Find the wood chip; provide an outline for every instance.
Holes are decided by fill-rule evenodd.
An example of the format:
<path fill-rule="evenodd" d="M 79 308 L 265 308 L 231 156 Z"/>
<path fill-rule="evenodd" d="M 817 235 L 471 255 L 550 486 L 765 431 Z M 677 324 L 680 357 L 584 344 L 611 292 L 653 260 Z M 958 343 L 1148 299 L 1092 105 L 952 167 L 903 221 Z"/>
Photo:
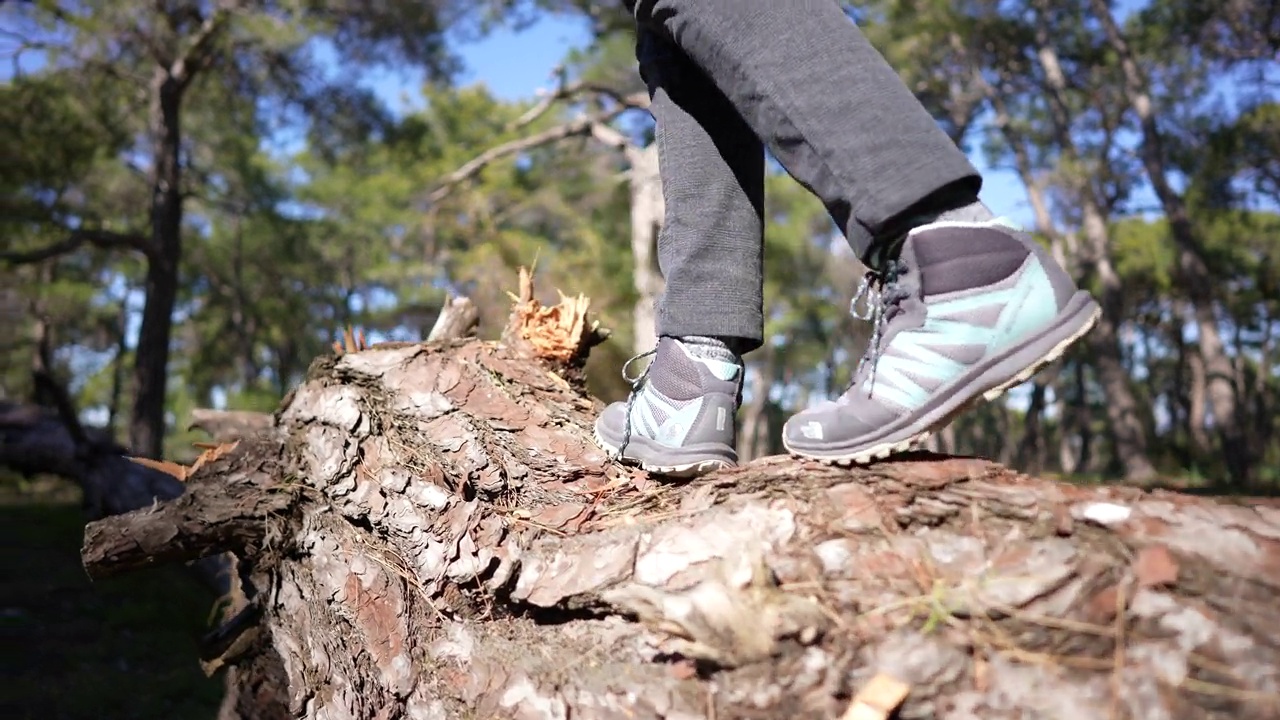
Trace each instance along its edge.
<path fill-rule="evenodd" d="M 346 354 L 359 352 L 369 348 L 369 346 L 362 331 L 354 330 L 350 325 L 344 329 L 342 341 L 332 343 L 335 354 L 339 356 Z"/>
<path fill-rule="evenodd" d="M 129 457 L 128 459 L 137 464 L 162 472 L 171 476 L 180 481 L 185 481 L 189 476 L 191 472 L 187 466 L 175 462 L 163 460 L 156 460 L 140 457 Z"/>
<path fill-rule="evenodd" d="M 128 457 L 133 462 L 163 472 L 179 480 L 184 482 L 197 472 L 203 466 L 220 458 L 238 446 L 239 440 L 215 445 L 207 443 L 197 443 L 196 447 L 205 448 L 190 467 L 175 462 L 164 460 L 156 460 L 138 457 Z"/>
<path fill-rule="evenodd" d="M 878 674 L 860 690 L 843 716 L 841 720 L 887 720 L 906 698 L 910 689 L 906 683 L 884 674 Z"/>
<path fill-rule="evenodd" d="M 974 681 L 974 689 L 980 692 L 985 692 L 989 689 L 990 683 L 990 664 L 985 657 L 978 655 L 974 659 L 974 667 L 973 671 Z"/>
<path fill-rule="evenodd" d="M 698 672 L 695 661 L 688 659 L 682 659 L 672 663 L 669 667 L 668 672 L 671 677 L 678 680 L 686 680 L 695 677 Z"/>
<path fill-rule="evenodd" d="M 1178 580 L 1179 567 L 1168 548 L 1162 545 L 1152 545 L 1144 548 L 1140 551 L 1134 561 L 1133 567 L 1139 587 L 1153 587 L 1171 585 Z"/>

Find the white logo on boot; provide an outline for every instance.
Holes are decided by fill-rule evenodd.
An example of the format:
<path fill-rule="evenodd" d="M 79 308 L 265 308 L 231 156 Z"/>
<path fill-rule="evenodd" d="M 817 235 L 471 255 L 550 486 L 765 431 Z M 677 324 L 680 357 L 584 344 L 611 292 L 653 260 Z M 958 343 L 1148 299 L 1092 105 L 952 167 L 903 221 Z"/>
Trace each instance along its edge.
<path fill-rule="evenodd" d="M 811 421 L 801 428 L 801 432 L 807 439 L 814 440 L 822 440 L 824 437 L 823 427 L 818 421 Z"/>

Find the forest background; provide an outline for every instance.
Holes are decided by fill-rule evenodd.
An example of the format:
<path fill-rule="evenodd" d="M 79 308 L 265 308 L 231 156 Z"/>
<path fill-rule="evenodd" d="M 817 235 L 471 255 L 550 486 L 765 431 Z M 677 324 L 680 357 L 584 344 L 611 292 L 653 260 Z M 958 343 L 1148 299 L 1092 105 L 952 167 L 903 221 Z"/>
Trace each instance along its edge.
<path fill-rule="evenodd" d="M 450 292 L 476 300 L 487 332 L 497 332 L 517 265 L 535 263 L 547 286 L 587 294 L 615 339 L 592 356 L 591 387 L 606 400 L 625 395 L 619 364 L 652 343 L 652 302 L 662 289 L 652 246 L 662 215 L 647 99 L 634 66 L 632 25 L 618 3 L 587 0 L 388 1 L 40 2 L 3 2 L 6 144 L 1 313 L 10 327 L 0 347 L 0 398 L 50 402 L 40 375 L 67 389 L 86 421 L 109 428 L 141 455 L 182 457 L 194 438 L 183 430 L 194 407 L 271 410 L 344 326 L 362 327 L 370 339 L 421 340 Z M 847 8 L 939 121 L 988 175 L 983 200 L 1032 229 L 1104 303 L 1102 326 L 1075 353 L 1001 402 L 962 418 L 939 439 L 936 450 L 987 455 L 1025 470 L 1146 481 L 1165 474 L 1229 483 L 1274 481 L 1280 471 L 1277 276 L 1280 123 L 1277 4 L 1260 0 L 1107 2 L 885 0 Z M 861 270 L 818 203 L 775 166 L 768 181 L 767 346 L 750 356 L 742 445 L 746 458 L 777 452 L 779 425 L 789 412 L 842 390 L 867 334 L 847 312 Z"/>
<path fill-rule="evenodd" d="M 543 287 L 588 295 L 612 339 L 594 351 L 587 372 L 592 391 L 607 401 L 626 396 L 621 363 L 653 345 L 652 304 L 663 287 L 653 247 L 663 214 L 647 97 L 634 65 L 632 25 L 619 3 L 602 0 L 85 0 L 0 2 L 0 115 L 6 128 L 0 176 L 0 403 L 72 408 L 84 424 L 103 428 L 139 455 L 189 460 L 201 435 L 187 429 L 197 407 L 270 411 L 349 325 L 372 340 L 422 340 L 451 294 L 475 300 L 486 335 L 497 336 L 519 266 L 535 264 Z M 1005 398 L 962 417 L 934 441 L 933 450 L 988 456 L 1022 470 L 1083 481 L 1157 482 L 1226 491 L 1280 484 L 1280 63 L 1280 8 L 1268 0 L 871 0 L 846 7 L 915 93 L 986 175 L 983 200 L 1033 231 L 1104 305 L 1101 325 L 1074 352 Z M 142 712 L 119 663 L 147 669 L 148 701 L 172 718 L 203 702 L 188 687 L 193 630 L 165 629 L 192 621 L 166 581 L 87 590 L 74 558 L 78 519 L 61 490 L 34 502 L 29 480 L 5 478 L 4 528 L 9 570 L 33 581 L 5 590 L 6 617 L 41 640 L 20 672 L 39 681 L 22 687 L 73 718 L 80 686 L 85 717 L 110 717 L 113 692 L 130 715 Z M 767 207 L 766 347 L 750 355 L 740 448 L 747 459 L 779 452 L 780 423 L 801 406 L 841 393 L 868 335 L 847 307 L 863 271 L 819 204 L 772 163 Z"/>

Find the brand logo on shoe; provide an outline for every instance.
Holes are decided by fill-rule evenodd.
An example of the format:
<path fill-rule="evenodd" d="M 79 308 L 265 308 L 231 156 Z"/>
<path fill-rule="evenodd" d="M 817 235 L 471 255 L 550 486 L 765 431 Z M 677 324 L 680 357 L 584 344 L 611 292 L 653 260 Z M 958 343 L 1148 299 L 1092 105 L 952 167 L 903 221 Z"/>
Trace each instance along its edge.
<path fill-rule="evenodd" d="M 704 402 L 700 399 L 686 403 L 677 403 L 662 396 L 652 389 L 648 389 L 637 401 L 633 409 L 633 423 L 639 433 L 662 444 L 675 447 L 683 445 L 686 435 L 696 420 Z"/>
<path fill-rule="evenodd" d="M 824 434 L 823 427 L 818 421 L 811 421 L 800 428 L 801 433 L 808 439 L 813 440 L 820 440 L 824 439 Z"/>
<path fill-rule="evenodd" d="M 664 442 L 674 444 L 680 443 L 684 440 L 685 428 L 679 423 L 671 423 L 662 429 L 660 433 L 660 440 Z"/>

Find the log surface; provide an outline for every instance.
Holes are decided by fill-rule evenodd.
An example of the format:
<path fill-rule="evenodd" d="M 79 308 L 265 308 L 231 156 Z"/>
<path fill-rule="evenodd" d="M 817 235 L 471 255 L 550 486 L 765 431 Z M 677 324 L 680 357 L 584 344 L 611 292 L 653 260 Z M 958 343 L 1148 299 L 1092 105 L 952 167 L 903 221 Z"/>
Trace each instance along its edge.
<path fill-rule="evenodd" d="M 857 692 L 879 674 L 911 687 L 896 717 L 959 720 L 1034 718 L 1178 720 L 1217 718 L 1272 720 L 1280 705 L 1280 509 L 1120 488 L 1079 488 L 1026 477 L 984 460 L 920 456 L 849 471 L 773 457 L 687 484 L 666 484 L 611 463 L 591 440 L 590 423 L 599 408 L 566 373 L 515 345 L 470 341 L 371 349 L 321 360 L 273 419 L 273 429 L 196 472 L 183 499 L 90 525 L 83 554 L 92 572 L 227 550 L 237 553 L 247 571 L 255 622 L 223 660 L 236 667 L 244 717 L 274 696 L 278 717 L 342 719 L 439 718 L 841 718 Z"/>

